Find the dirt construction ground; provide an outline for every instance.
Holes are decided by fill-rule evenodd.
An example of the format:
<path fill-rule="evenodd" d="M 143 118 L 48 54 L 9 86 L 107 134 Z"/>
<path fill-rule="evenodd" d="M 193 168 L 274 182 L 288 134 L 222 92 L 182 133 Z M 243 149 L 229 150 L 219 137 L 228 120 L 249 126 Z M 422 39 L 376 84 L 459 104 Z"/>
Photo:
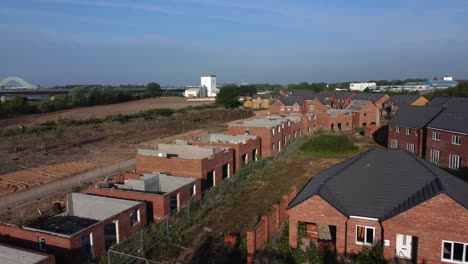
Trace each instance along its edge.
<path fill-rule="evenodd" d="M 166 108 L 178 109 L 190 106 L 194 106 L 206 104 L 210 104 L 213 102 L 207 101 L 188 101 L 184 98 L 172 97 L 164 97 L 160 98 L 153 98 L 138 100 L 115 104 L 76 108 L 72 109 L 48 113 L 28 115 L 12 118 L 4 119 L 0 119 L 0 128 L 23 126 L 33 126 L 51 120 L 56 120 L 60 118 L 75 119 L 101 118 L 110 115 L 125 114 L 129 114 L 151 109 Z"/>

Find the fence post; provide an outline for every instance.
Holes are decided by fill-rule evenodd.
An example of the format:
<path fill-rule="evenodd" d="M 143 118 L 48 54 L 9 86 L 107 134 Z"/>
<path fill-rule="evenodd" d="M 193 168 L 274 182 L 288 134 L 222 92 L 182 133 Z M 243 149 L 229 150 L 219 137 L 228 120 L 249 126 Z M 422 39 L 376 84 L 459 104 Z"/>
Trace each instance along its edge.
<path fill-rule="evenodd" d="M 268 243 L 267 242 L 269 238 L 269 230 L 268 217 L 269 216 L 266 215 L 262 216 L 261 220 L 263 223 L 265 230 L 264 243 Z"/>
<path fill-rule="evenodd" d="M 253 230 L 251 230 L 247 231 L 247 239 L 246 237 L 247 243 L 247 263 L 250 264 L 254 263 L 256 250 L 256 233 L 254 228 Z"/>
<path fill-rule="evenodd" d="M 274 210 L 276 210 L 276 214 L 274 215 L 275 219 L 275 231 L 279 229 L 280 223 L 280 208 L 279 204 L 274 204 L 276 205 L 273 205 Z"/>

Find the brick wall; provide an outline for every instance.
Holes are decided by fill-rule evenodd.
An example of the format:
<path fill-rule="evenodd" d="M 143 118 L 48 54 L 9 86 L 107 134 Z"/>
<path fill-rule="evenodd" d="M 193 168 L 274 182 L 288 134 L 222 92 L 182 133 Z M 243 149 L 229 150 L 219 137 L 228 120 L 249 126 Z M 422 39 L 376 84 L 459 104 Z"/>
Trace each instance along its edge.
<path fill-rule="evenodd" d="M 380 113 L 376 106 L 371 102 L 369 101 L 359 112 L 353 113 L 353 124 L 354 128 L 364 127 L 369 125 L 374 124 L 378 125 L 380 122 Z"/>
<path fill-rule="evenodd" d="M 247 255 L 248 253 L 247 262 L 250 263 L 254 263 L 256 251 L 257 252 L 262 249 L 265 244 L 268 240 L 271 235 L 276 232 L 287 217 L 287 212 L 286 210 L 287 206 L 297 194 L 297 188 L 293 186 L 289 194 L 283 196 L 278 204 L 273 205 L 271 211 L 267 214 L 263 216 L 258 224 L 251 230 L 247 231 Z"/>
<path fill-rule="evenodd" d="M 277 127 L 273 128 L 269 127 L 255 127 L 233 126 L 228 127 L 228 134 L 233 135 L 242 135 L 246 134 L 246 129 L 248 129 L 250 135 L 252 135 L 260 137 L 261 151 L 261 156 L 263 157 L 274 156 L 279 153 L 278 148 L 278 142 L 284 140 L 284 128 L 278 133 Z M 271 148 L 273 143 L 275 144 L 275 149 Z M 275 134 L 272 133 L 272 129 L 275 129 Z M 282 143 L 281 148 L 283 149 L 284 145 Z"/>
<path fill-rule="evenodd" d="M 457 155 L 461 157 L 461 163 L 460 167 L 464 169 L 468 168 L 468 135 L 461 134 L 427 128 L 426 143 L 427 144 L 426 151 L 426 159 L 430 161 L 431 159 L 431 149 L 440 150 L 440 160 L 439 164 L 444 167 L 449 167 L 450 157 L 451 154 Z M 452 136 L 460 136 L 461 140 L 461 145 L 452 144 Z M 440 140 L 433 140 L 433 132 L 437 132 L 440 133 Z"/>
<path fill-rule="evenodd" d="M 292 114 L 301 114 L 303 111 L 303 107 L 304 106 L 295 104 L 295 106 L 296 106 L 300 107 L 296 110 L 294 110 L 294 106 L 287 106 L 279 99 L 277 99 L 269 108 L 269 113 L 272 114 L 279 114 L 283 115 Z M 284 107 L 283 109 L 281 108 Z"/>
<path fill-rule="evenodd" d="M 398 140 L 398 149 L 408 150 L 408 144 L 414 144 L 414 153 L 420 157 L 421 157 L 425 154 L 425 150 L 424 145 L 422 141 L 426 132 L 424 129 L 418 129 L 410 128 L 410 135 L 406 135 L 406 128 L 401 126 L 400 127 L 400 131 L 398 134 L 396 125 L 388 125 L 388 137 L 387 148 L 392 148 L 391 144 L 392 140 Z M 418 131 L 418 135 L 416 135 L 416 131 Z"/>

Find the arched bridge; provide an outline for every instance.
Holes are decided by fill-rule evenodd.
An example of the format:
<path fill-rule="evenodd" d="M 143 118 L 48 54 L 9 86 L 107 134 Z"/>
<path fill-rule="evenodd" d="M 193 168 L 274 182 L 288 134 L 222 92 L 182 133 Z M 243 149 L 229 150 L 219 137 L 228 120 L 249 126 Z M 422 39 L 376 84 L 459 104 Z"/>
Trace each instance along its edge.
<path fill-rule="evenodd" d="M 37 89 L 37 87 L 28 83 L 28 82 L 21 78 L 17 77 L 8 77 L 0 81 L 0 87 L 3 89 L 7 88 L 8 89 Z M 15 86 L 17 84 L 20 86 Z"/>

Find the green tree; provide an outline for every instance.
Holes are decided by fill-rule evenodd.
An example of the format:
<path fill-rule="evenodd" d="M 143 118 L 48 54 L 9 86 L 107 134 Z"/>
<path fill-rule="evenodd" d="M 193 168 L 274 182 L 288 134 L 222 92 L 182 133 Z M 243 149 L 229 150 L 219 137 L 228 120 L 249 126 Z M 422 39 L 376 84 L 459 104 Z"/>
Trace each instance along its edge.
<path fill-rule="evenodd" d="M 239 99 L 239 95 L 236 86 L 225 86 L 221 88 L 216 97 L 216 99 L 215 103 L 228 109 L 231 109 L 236 107 L 240 105 Z"/>
<path fill-rule="evenodd" d="M 147 96 L 152 97 L 156 97 L 161 95 L 162 93 L 162 92 L 161 88 L 159 84 L 154 82 L 151 82 L 146 85 L 146 92 Z"/>

